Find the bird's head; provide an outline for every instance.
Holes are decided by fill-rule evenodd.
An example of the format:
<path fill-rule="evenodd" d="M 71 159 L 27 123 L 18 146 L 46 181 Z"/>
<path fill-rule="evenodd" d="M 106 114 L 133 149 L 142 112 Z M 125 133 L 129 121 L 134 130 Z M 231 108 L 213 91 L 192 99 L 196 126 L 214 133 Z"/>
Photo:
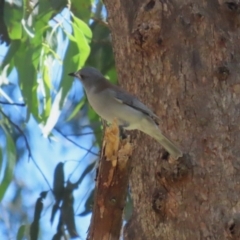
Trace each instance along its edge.
<path fill-rule="evenodd" d="M 69 74 L 69 75 L 77 78 L 84 84 L 86 82 L 90 82 L 99 80 L 99 79 L 104 77 L 99 70 L 96 69 L 92 67 L 85 67 L 76 72 L 70 73 Z"/>

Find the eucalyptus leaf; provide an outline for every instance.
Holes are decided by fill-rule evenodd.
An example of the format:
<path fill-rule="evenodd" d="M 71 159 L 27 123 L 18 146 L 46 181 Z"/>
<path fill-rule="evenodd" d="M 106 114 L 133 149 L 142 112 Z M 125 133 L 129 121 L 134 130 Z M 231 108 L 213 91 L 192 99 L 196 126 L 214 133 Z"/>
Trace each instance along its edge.
<path fill-rule="evenodd" d="M 61 109 L 60 104 L 62 97 L 62 87 L 57 94 L 52 105 L 51 111 L 46 123 L 42 130 L 44 136 L 47 137 L 51 132 L 57 122 L 59 118 L 61 113 Z"/>
<path fill-rule="evenodd" d="M 91 13 L 92 3 L 93 5 L 94 0 L 71 0 L 71 10 L 74 14 L 76 16 L 80 19 L 81 19 L 85 22 L 88 23 L 90 19 Z"/>
<path fill-rule="evenodd" d="M 13 141 L 11 136 L 6 128 L 3 124 L 1 124 L 1 128 L 2 128 L 5 134 L 6 140 L 6 146 L 5 151 L 6 157 L 5 166 L 4 170 L 2 169 L 3 178 L 0 185 L 0 201 L 1 201 L 8 187 L 12 180 L 14 168 L 16 163 L 16 152 L 15 145 Z M 1 160 L 3 157 L 4 156 L 1 156 Z"/>
<path fill-rule="evenodd" d="M 74 72 L 82 66 L 83 66 L 90 52 L 90 48 L 84 35 L 77 30 L 79 34 L 81 39 L 78 38 L 78 40 L 72 35 L 64 31 L 65 35 L 68 37 L 69 43 L 64 57 L 63 64 L 63 68 L 60 85 L 60 88 L 62 88 L 62 92 L 61 107 L 63 104 L 63 102 L 68 93 L 70 88 L 71 88 L 73 79 L 68 74 L 72 72 Z"/>
<path fill-rule="evenodd" d="M 22 6 L 18 6 L 9 2 L 5 2 L 4 11 L 4 20 L 8 30 L 8 32 L 10 39 L 14 40 L 21 39 L 22 35 L 22 31 L 23 27 L 22 26 L 21 21 L 23 17 L 23 8 Z"/>
<path fill-rule="evenodd" d="M 14 40 L 16 41 L 11 41 L 11 43 L 8 49 L 7 53 L 4 57 L 2 64 L 1 63 L 0 67 L 2 70 L 6 65 L 10 63 L 10 62 L 13 58 L 18 50 L 21 43 L 19 40 Z"/>
<path fill-rule="evenodd" d="M 37 56 L 40 55 L 40 48 L 34 48 L 32 45 L 27 48 L 23 46 L 22 46 L 20 50 L 17 53 L 15 57 L 15 65 L 17 69 L 19 78 L 21 91 L 25 101 L 28 107 L 27 119 L 29 119 L 31 112 L 38 120 L 39 118 L 38 111 L 38 107 L 37 90 L 38 84 L 36 80 L 37 78 L 37 69 L 36 69 L 39 59 Z M 34 52 L 37 51 L 39 52 Z M 27 65 L 27 70 L 26 68 Z"/>
<path fill-rule="evenodd" d="M 24 238 L 26 227 L 26 225 L 21 225 L 18 230 L 17 235 L 17 240 L 23 240 Z"/>
<path fill-rule="evenodd" d="M 42 121 L 45 123 L 50 114 L 52 105 L 51 100 L 51 87 L 52 89 L 51 82 L 49 73 L 49 69 L 46 60 L 46 56 L 44 56 L 44 62 L 42 68 L 42 76 L 43 82 L 44 94 L 43 92 L 44 97 L 43 110 L 42 117 Z"/>
<path fill-rule="evenodd" d="M 92 37 L 92 32 L 88 25 L 83 21 L 80 19 L 76 17 L 72 14 L 73 23 L 75 27 L 74 28 L 75 31 L 81 31 L 84 35 L 86 39 L 88 42 L 89 43 L 91 41 Z"/>

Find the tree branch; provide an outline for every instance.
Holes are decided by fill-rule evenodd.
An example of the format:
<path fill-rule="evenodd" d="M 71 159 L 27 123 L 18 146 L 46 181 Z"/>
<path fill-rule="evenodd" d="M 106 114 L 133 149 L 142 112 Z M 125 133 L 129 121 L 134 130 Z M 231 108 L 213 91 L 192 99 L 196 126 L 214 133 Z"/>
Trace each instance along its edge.
<path fill-rule="evenodd" d="M 24 103 L 12 103 L 1 101 L 0 100 L 0 104 L 11 105 L 19 106 L 23 106 L 23 107 L 27 105 Z"/>
<path fill-rule="evenodd" d="M 73 144 L 81 149 L 82 149 L 88 152 L 89 153 L 90 153 L 96 156 L 98 156 L 100 155 L 92 151 L 91 150 L 79 145 L 79 144 L 74 141 L 67 136 L 59 130 L 56 128 L 54 128 L 58 133 L 70 142 L 73 143 Z"/>
<path fill-rule="evenodd" d="M 132 152 L 132 147 L 128 138 L 121 140 L 119 138 L 119 130 L 117 124 L 114 124 L 106 129 L 103 144 L 96 185 L 94 201 L 93 213 L 90 226 L 89 234 L 87 239 L 91 240 L 96 239 L 119 239 L 122 225 L 122 215 L 125 204 L 128 186 L 131 162 L 130 159 Z"/>

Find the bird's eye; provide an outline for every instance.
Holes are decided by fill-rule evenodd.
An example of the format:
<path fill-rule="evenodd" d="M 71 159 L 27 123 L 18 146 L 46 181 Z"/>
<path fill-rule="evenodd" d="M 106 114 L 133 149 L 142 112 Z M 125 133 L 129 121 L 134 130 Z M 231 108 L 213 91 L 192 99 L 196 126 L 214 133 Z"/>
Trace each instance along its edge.
<path fill-rule="evenodd" d="M 80 74 L 80 78 L 83 79 L 83 74 Z"/>

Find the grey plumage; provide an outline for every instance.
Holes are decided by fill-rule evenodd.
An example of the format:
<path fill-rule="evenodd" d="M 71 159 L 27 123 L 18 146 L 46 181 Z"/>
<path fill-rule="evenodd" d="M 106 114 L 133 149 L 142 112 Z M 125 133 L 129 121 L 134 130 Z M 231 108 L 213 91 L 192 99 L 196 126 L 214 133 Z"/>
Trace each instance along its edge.
<path fill-rule="evenodd" d="M 160 118 L 156 115 L 145 105 L 134 96 L 117 86 L 110 83 L 97 69 L 90 67 L 85 67 L 77 72 L 69 74 L 70 75 L 78 78 L 82 83 L 86 92 L 86 94 L 90 104 L 97 113 L 106 121 L 112 122 L 116 117 L 120 125 L 127 129 L 137 129 L 149 135 L 155 139 L 176 159 L 182 156 L 182 152 L 175 144 L 162 134 L 155 122 L 155 120 Z"/>

